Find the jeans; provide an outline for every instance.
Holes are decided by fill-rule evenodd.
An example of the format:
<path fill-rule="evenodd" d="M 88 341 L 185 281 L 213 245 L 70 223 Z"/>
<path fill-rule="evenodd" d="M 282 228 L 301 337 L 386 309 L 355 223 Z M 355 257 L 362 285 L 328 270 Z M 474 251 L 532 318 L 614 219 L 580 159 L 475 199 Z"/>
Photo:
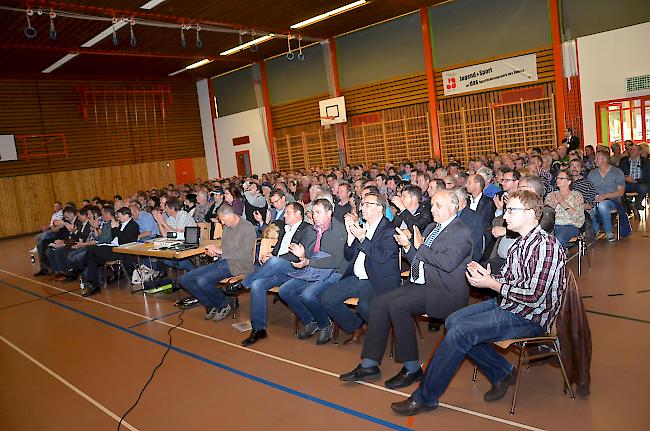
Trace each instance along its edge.
<path fill-rule="evenodd" d="M 590 210 L 590 213 L 593 224 L 594 231 L 597 235 L 600 230 L 600 223 L 602 223 L 605 233 L 609 235 L 613 234 L 612 230 L 611 211 L 616 208 L 614 202 L 609 200 L 605 200 L 598 203 L 595 207 Z"/>
<path fill-rule="evenodd" d="M 192 263 L 190 259 L 172 260 L 174 259 L 165 259 L 161 261 L 165 267 L 175 268 L 176 269 L 190 271 L 194 269 L 194 265 Z"/>
<path fill-rule="evenodd" d="M 638 182 L 636 183 L 625 183 L 625 192 L 630 193 L 634 192 L 639 195 L 635 198 L 635 208 L 640 209 L 643 200 L 648 193 L 649 188 L 647 183 Z"/>
<path fill-rule="evenodd" d="M 493 385 L 501 381 L 514 367 L 492 346 L 491 342 L 505 339 L 538 336 L 544 332 L 543 328 L 535 322 L 520 317 L 500 308 L 496 300 L 490 300 L 471 305 L 456 311 L 447 318 L 445 324 L 447 332 L 437 349 L 418 388 L 411 396 L 418 401 L 427 405 L 437 405 L 440 397 L 444 392 L 466 356 L 484 373 Z"/>
<path fill-rule="evenodd" d="M 180 283 L 183 288 L 190 293 L 205 307 L 208 313 L 212 308 L 221 309 L 225 306 L 227 301 L 223 291 L 214 285 L 224 278 L 233 277 L 229 269 L 227 260 L 223 259 L 220 259 L 210 264 L 200 267 L 185 274 L 180 277 Z"/>
<path fill-rule="evenodd" d="M 83 271 L 85 265 L 87 252 L 92 247 L 88 246 L 73 250 L 67 257 L 67 265 L 69 267 L 64 269 L 73 269 L 79 272 Z"/>
<path fill-rule="evenodd" d="M 329 316 L 347 333 L 351 333 L 361 326 L 364 322 L 369 322 L 370 308 L 370 303 L 377 293 L 372 287 L 367 279 L 361 280 L 355 276 L 351 275 L 344 278 L 338 283 L 323 292 L 320 297 L 321 303 Z M 358 297 L 359 301 L 356 309 L 356 313 L 347 306 L 344 301 L 353 297 Z"/>
<path fill-rule="evenodd" d="M 254 329 L 266 329 L 267 317 L 267 293 L 269 289 L 275 286 L 279 286 L 289 280 L 287 273 L 294 269 L 290 262 L 284 259 L 274 256 L 269 259 L 261 266 L 256 267 L 255 271 L 243 279 L 243 285 L 250 289 L 251 322 Z"/>
<path fill-rule="evenodd" d="M 569 239 L 579 234 L 579 229 L 573 225 L 555 225 L 554 230 L 554 234 L 560 243 L 566 250 L 568 247 L 568 243 Z"/>
<path fill-rule="evenodd" d="M 327 313 L 320 303 L 320 294 L 326 289 L 336 283 L 341 279 L 342 275 L 337 272 L 333 272 L 329 277 L 322 281 L 310 282 L 293 278 L 284 283 L 280 286 L 279 293 L 280 298 L 284 300 L 297 317 L 306 325 L 314 321 L 318 324 L 319 329 L 323 329 L 329 326 L 329 319 Z"/>

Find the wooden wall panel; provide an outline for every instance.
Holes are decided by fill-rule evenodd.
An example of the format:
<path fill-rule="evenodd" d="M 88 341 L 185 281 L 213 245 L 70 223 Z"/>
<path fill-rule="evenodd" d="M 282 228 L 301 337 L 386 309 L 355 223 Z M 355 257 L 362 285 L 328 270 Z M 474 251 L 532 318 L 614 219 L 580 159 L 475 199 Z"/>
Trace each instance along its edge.
<path fill-rule="evenodd" d="M 205 157 L 199 157 L 193 159 L 194 171 L 197 179 L 204 181 L 209 178 L 208 175 L 207 163 Z"/>
<path fill-rule="evenodd" d="M 204 153 L 196 88 L 193 82 L 143 82 L 30 80 L 0 80 L 0 132 L 7 134 L 47 134 L 62 133 L 66 136 L 68 148 L 68 158 L 55 157 L 0 163 L 0 177 L 82 169 L 103 166 L 129 165 L 156 160 L 170 160 L 191 157 L 202 157 Z M 161 97 L 162 89 L 169 89 L 167 97 Z M 18 145 L 19 159 L 24 149 Z M 96 89 L 100 94 L 91 93 Z"/>
<path fill-rule="evenodd" d="M 57 200 L 62 202 L 73 201 L 79 205 L 83 199 L 90 199 L 96 195 L 104 199 L 112 199 L 115 194 L 119 194 L 126 198 L 141 190 L 148 190 L 154 187 L 159 188 L 176 182 L 174 160 L 157 161 L 121 166 L 110 166 L 9 177 L 0 177 L 0 213 L 4 215 L 0 219 L 0 238 L 35 232 L 43 225 L 48 223 L 51 216 L 53 202 Z M 207 176 L 207 169 L 204 157 L 193 158 L 196 175 L 204 180 Z"/>

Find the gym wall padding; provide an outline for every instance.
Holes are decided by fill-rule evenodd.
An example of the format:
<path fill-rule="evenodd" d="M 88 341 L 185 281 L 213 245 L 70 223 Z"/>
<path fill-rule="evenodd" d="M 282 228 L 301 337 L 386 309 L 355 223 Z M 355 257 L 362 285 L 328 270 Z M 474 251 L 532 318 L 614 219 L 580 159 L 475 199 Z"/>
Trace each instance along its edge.
<path fill-rule="evenodd" d="M 223 75 L 213 79 L 214 92 L 217 103 L 218 116 L 221 117 L 257 108 L 257 102 L 254 88 L 252 67 L 248 66 L 233 72 Z"/>
<path fill-rule="evenodd" d="M 296 57 L 291 61 L 284 55 L 276 57 L 266 61 L 267 75 L 270 100 L 273 106 L 321 94 L 328 93 L 328 87 L 323 50 L 320 43 L 303 49 L 304 60 L 300 60 Z M 297 47 L 297 40 L 292 39 L 292 50 Z M 299 54 L 294 51 L 294 55 Z"/>
<path fill-rule="evenodd" d="M 405 16 L 338 37 L 336 37 L 340 82 L 343 90 L 397 77 L 425 72 L 425 64 L 423 52 L 420 17 L 418 11 Z"/>
<path fill-rule="evenodd" d="M 539 47 L 551 44 L 551 36 L 548 0 L 455 0 L 429 9 L 433 40 L 435 68 L 443 68 L 454 65 Z"/>
<path fill-rule="evenodd" d="M 644 0 L 562 0 L 563 14 L 562 19 L 565 39 L 572 39 L 650 21 L 650 0 Z"/>

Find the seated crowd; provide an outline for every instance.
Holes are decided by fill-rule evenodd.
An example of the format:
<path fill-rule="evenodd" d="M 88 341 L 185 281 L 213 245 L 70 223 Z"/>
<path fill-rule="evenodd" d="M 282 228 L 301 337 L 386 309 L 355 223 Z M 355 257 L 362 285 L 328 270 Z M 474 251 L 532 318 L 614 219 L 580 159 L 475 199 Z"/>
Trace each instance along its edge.
<path fill-rule="evenodd" d="M 488 402 L 502 398 L 515 380 L 516 369 L 490 346 L 491 341 L 548 333 L 558 313 L 566 285 L 565 270 L 568 249 L 579 234 L 596 239 L 602 225 L 607 241 L 616 241 L 611 215 L 617 212 L 620 236 L 629 235 L 628 210 L 638 216 L 650 185 L 650 165 L 647 148 L 628 142 L 612 154 L 608 147 L 570 149 L 564 144 L 554 150 L 533 148 L 521 153 L 481 155 L 463 167 L 451 156 L 443 167 L 437 159 L 408 163 L 278 172 L 243 178 L 236 177 L 137 193 L 128 200 L 116 195 L 110 203 L 94 197 L 77 210 L 74 205 L 56 203 L 51 222 L 36 239 L 41 271 L 35 274 L 75 280 L 81 273 L 87 284 L 84 297 L 100 292 L 100 266 L 118 256 L 111 247 L 151 238 L 201 223 L 222 224 L 221 246 L 207 245 L 205 253 L 213 262 L 197 268 L 188 259 L 175 266 L 186 271 L 180 278 L 180 285 L 205 307 L 204 319 L 223 320 L 238 306 L 237 295 L 250 290 L 251 334 L 241 343 L 247 347 L 267 337 L 267 292 L 275 286 L 279 297 L 303 324 L 297 338 L 305 340 L 317 334 L 317 345 L 327 344 L 332 339 L 334 322 L 351 337 L 345 343 L 363 343 L 360 365 L 339 377 L 344 381 L 367 381 L 379 378 L 382 359 L 393 328 L 395 360 L 403 364 L 401 372 L 385 381 L 387 388 L 402 388 L 420 381 L 419 387 L 408 400 L 391 405 L 395 413 L 409 415 L 436 408 L 440 398 L 465 357 L 471 359 L 493 384 L 484 397 Z M 432 322 L 443 321 L 447 332 L 425 371 L 421 368 L 413 317 L 426 314 Z M 469 305 L 470 287 L 481 288 L 491 299 Z M 256 253 L 256 240 L 261 237 L 278 238 L 272 249 Z M 239 274 L 245 278 L 219 288 L 219 281 Z M 345 304 L 351 298 L 358 298 L 356 310 Z M 633 202 L 627 202 L 625 193 L 635 193 Z"/>

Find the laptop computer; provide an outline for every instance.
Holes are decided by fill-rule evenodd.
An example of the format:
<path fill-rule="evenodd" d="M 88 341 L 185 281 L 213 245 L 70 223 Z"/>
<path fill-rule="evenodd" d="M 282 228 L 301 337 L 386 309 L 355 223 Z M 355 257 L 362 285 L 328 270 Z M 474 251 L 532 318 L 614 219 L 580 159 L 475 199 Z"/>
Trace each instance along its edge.
<path fill-rule="evenodd" d="M 179 251 L 198 248 L 200 239 L 200 227 L 196 226 L 191 227 L 187 226 L 184 230 L 184 242 L 180 244 L 173 245 L 168 249 Z"/>

